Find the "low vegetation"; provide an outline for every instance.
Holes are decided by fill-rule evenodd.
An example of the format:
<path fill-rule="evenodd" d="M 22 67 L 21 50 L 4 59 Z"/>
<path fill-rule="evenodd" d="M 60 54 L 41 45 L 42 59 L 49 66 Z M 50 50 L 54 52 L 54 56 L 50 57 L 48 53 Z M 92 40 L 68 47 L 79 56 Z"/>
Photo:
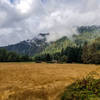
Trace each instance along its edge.
<path fill-rule="evenodd" d="M 10 52 L 5 49 L 2 49 L 1 47 L 0 52 L 0 62 L 23 62 L 32 61 L 32 58 L 27 55 L 20 55 L 15 52 Z"/>
<path fill-rule="evenodd" d="M 78 80 L 66 88 L 63 94 L 62 95 L 61 100 L 100 100 L 100 79 L 95 79 L 93 75 L 93 74 L 97 74 L 94 72 L 93 72 L 86 77 L 80 80 Z"/>

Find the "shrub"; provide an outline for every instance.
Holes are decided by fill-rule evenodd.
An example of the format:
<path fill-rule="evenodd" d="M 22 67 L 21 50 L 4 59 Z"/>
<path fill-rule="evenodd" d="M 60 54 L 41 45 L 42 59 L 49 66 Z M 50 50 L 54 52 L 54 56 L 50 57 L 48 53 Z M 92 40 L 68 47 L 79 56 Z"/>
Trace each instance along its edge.
<path fill-rule="evenodd" d="M 97 74 L 94 72 L 91 73 L 86 77 L 80 80 L 78 80 L 74 83 L 67 87 L 61 97 L 61 100 L 100 100 L 100 79 L 95 79 L 93 75 L 93 74 Z"/>

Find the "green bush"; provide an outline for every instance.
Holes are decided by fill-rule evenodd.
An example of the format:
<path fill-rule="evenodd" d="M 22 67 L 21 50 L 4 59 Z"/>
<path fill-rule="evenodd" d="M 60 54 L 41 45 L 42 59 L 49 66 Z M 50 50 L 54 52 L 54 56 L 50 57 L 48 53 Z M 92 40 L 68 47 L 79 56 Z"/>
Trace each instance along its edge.
<path fill-rule="evenodd" d="M 95 79 L 93 76 L 92 74 L 94 74 L 97 74 L 93 72 L 92 73 L 91 75 L 91 73 L 86 77 L 81 80 L 78 80 L 74 83 L 67 87 L 61 97 L 61 100 L 100 100 L 100 79 Z"/>

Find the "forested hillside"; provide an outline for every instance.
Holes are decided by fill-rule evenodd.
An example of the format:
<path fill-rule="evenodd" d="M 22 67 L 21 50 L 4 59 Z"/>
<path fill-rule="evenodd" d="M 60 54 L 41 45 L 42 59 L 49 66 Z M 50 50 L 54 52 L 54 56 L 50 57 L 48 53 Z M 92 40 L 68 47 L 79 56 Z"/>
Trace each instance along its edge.
<path fill-rule="evenodd" d="M 77 33 L 79 34 L 75 35 L 75 34 L 71 37 L 73 38 L 67 38 L 69 37 L 65 36 L 56 41 L 52 42 L 44 49 L 42 53 L 50 53 L 50 54 L 54 53 L 61 52 L 61 50 L 66 48 L 67 47 L 79 46 L 83 46 L 85 42 L 86 43 L 87 42 L 88 43 L 92 43 L 96 38 L 100 37 L 100 27 L 94 26 L 82 26 L 77 28 Z"/>
<path fill-rule="evenodd" d="M 44 49 L 42 53 L 48 53 L 53 54 L 59 52 L 61 52 L 62 48 L 64 49 L 68 46 L 75 46 L 75 42 L 74 44 L 70 39 L 65 36 L 60 39 L 54 42 L 52 42 L 48 45 L 50 46 L 48 46 Z"/>
<path fill-rule="evenodd" d="M 77 34 L 79 35 L 74 35 L 73 34 L 72 39 L 68 39 L 67 37 L 64 37 L 56 41 L 51 43 L 50 45 L 45 48 L 43 52 L 42 52 L 36 56 L 34 58 L 35 61 L 39 61 L 39 62 L 43 61 L 50 62 L 59 62 L 61 63 L 66 62 L 70 63 L 74 62 L 81 63 L 92 63 L 99 64 L 100 62 L 100 37 L 99 39 L 100 35 L 100 27 L 93 26 L 89 27 L 90 26 L 86 27 L 80 27 L 76 30 L 81 33 Z"/>
<path fill-rule="evenodd" d="M 42 53 L 34 57 L 34 59 L 37 63 L 38 61 L 41 62 L 43 61 L 48 62 L 52 62 L 67 63 L 65 62 L 70 63 L 76 63 L 74 62 L 79 63 L 94 64 L 100 64 L 100 38 L 95 39 L 92 43 L 88 43 L 86 41 L 83 46 L 76 46 L 78 45 L 72 46 L 68 46 L 64 49 L 61 50 L 61 52 L 51 53 Z"/>
<path fill-rule="evenodd" d="M 93 42 L 96 38 L 100 37 L 100 27 L 94 26 L 86 26 L 88 27 L 84 26 L 80 26 L 82 27 L 78 27 L 77 30 L 79 34 L 77 35 L 73 35 L 73 42 L 74 42 L 78 45 L 83 45 L 86 41 L 88 43 Z"/>

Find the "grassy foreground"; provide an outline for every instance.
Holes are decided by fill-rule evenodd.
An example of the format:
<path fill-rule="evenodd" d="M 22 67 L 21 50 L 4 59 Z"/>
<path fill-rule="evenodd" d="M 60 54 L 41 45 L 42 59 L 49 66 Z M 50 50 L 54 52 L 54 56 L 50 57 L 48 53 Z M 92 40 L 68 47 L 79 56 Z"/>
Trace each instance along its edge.
<path fill-rule="evenodd" d="M 100 66 L 93 65 L 75 64 L 49 64 L 43 63 L 39 64 L 33 63 L 0 63 L 0 100 L 57 100 L 61 99 L 57 96 L 62 93 L 65 87 L 69 85 L 75 81 L 81 78 L 86 76 L 89 72 L 93 71 L 100 72 Z"/>

